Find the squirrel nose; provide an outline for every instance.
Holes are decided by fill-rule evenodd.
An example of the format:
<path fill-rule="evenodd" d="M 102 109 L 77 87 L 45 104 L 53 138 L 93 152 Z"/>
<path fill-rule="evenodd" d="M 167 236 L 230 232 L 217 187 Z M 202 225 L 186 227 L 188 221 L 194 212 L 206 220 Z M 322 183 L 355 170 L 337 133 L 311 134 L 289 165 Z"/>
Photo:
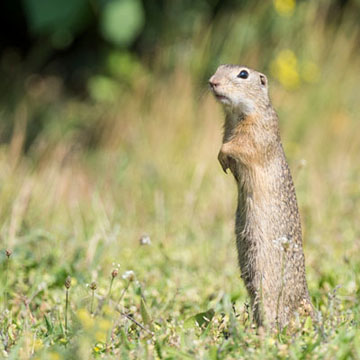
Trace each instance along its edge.
<path fill-rule="evenodd" d="M 219 85 L 219 81 L 217 80 L 213 77 L 212 76 L 209 80 L 209 83 L 210 87 L 214 88 L 215 87 Z"/>

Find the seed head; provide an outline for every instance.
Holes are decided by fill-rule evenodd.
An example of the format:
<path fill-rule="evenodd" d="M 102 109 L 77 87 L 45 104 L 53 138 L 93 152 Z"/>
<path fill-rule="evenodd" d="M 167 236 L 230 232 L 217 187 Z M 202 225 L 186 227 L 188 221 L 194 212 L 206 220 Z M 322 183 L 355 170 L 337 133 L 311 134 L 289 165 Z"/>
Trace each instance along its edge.
<path fill-rule="evenodd" d="M 95 291 L 97 288 L 97 284 L 94 280 L 90 285 L 91 286 L 89 286 L 91 290 Z"/>
<path fill-rule="evenodd" d="M 111 274 L 112 278 L 114 279 L 118 274 L 118 269 L 114 269 Z"/>
<path fill-rule="evenodd" d="M 65 281 L 65 285 L 66 289 L 69 289 L 71 285 L 71 277 L 69 276 L 68 275 Z"/>
<path fill-rule="evenodd" d="M 5 253 L 8 259 L 9 257 L 10 259 L 10 257 L 12 254 L 12 250 L 11 249 L 7 249 L 6 248 Z"/>

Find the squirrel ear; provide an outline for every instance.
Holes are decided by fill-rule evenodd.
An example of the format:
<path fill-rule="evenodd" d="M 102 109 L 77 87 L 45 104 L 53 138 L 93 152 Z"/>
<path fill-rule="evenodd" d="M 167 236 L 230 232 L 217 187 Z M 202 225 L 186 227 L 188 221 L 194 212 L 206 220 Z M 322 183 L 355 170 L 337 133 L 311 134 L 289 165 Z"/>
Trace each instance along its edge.
<path fill-rule="evenodd" d="M 260 81 L 263 86 L 266 86 L 267 82 L 267 79 L 265 75 L 261 74 L 260 75 Z"/>

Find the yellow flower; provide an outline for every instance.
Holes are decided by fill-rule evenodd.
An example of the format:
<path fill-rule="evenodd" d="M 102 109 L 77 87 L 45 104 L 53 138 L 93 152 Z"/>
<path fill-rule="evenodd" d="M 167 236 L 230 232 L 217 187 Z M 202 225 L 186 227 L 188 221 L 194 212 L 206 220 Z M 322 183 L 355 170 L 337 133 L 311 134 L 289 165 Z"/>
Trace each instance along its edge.
<path fill-rule="evenodd" d="M 104 342 L 105 343 L 107 339 L 107 332 L 105 331 L 96 331 L 95 333 L 95 337 L 96 341 L 100 342 Z"/>
<path fill-rule="evenodd" d="M 34 348 L 35 352 L 41 350 L 43 347 L 43 343 L 41 339 L 35 339 L 34 344 Z"/>
<path fill-rule="evenodd" d="M 86 309 L 82 308 L 77 311 L 77 315 L 82 325 L 85 330 L 89 330 L 93 329 L 95 323 L 94 320 Z"/>
<path fill-rule="evenodd" d="M 287 17 L 292 15 L 295 9 L 296 5 L 296 0 L 274 0 L 274 6 L 279 15 Z"/>
<path fill-rule="evenodd" d="M 289 89 L 293 89 L 297 87 L 300 83 L 300 79 L 298 70 L 298 66 L 297 59 L 294 53 L 291 50 L 287 49 L 280 52 L 274 61 L 270 64 L 272 75 L 280 81 L 283 86 Z"/>
<path fill-rule="evenodd" d="M 52 352 L 48 353 L 48 359 L 51 360 L 61 360 L 62 358 L 60 354 L 56 352 Z"/>
<path fill-rule="evenodd" d="M 112 327 L 112 323 L 108 320 L 104 319 L 100 319 L 98 323 L 99 328 L 102 330 L 107 331 L 111 329 Z"/>
<path fill-rule="evenodd" d="M 97 353 L 101 352 L 104 348 L 104 345 L 102 343 L 98 343 L 93 347 L 93 351 L 96 353 Z"/>

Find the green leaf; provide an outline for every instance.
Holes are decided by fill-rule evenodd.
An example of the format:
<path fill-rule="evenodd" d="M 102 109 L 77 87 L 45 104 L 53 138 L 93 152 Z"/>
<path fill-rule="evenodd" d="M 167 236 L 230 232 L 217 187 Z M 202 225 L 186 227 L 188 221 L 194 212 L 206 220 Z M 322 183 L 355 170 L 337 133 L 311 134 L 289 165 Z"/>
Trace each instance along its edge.
<path fill-rule="evenodd" d="M 305 332 L 312 332 L 313 330 L 313 324 L 312 320 L 310 316 L 308 316 L 305 321 L 304 326 L 303 328 Z"/>
<path fill-rule="evenodd" d="M 218 354 L 218 348 L 215 346 L 211 346 L 209 350 L 209 358 L 213 360 L 217 360 L 219 359 Z"/>
<path fill-rule="evenodd" d="M 167 355 L 169 355 L 174 357 L 170 357 L 168 356 L 167 359 L 194 359 L 193 355 L 190 355 L 185 352 L 175 348 L 171 347 L 167 347 L 166 350 Z"/>
<path fill-rule="evenodd" d="M 139 33 L 144 24 L 144 11 L 140 0 L 113 0 L 108 2 L 107 2 L 101 14 L 100 24 L 102 33 L 105 39 L 106 39 L 114 44 L 125 47 L 132 43 L 132 42 Z"/>
<path fill-rule="evenodd" d="M 160 359 L 162 359 L 162 357 L 163 359 L 161 346 L 158 340 L 156 340 L 155 343 L 155 349 L 157 354 Z"/>
<path fill-rule="evenodd" d="M 124 330 L 121 327 L 120 331 L 120 335 L 122 339 L 122 343 L 127 350 L 130 350 L 131 348 L 130 344 L 128 340 Z"/>
<path fill-rule="evenodd" d="M 195 326 L 195 324 L 202 328 L 208 326 L 214 316 L 215 312 L 213 309 L 210 309 L 205 312 L 202 312 L 195 315 L 185 320 L 184 325 L 185 328 L 189 328 Z"/>
<path fill-rule="evenodd" d="M 44 318 L 48 334 L 51 334 L 53 331 L 53 325 L 49 319 L 45 314 L 44 317 Z"/>
<path fill-rule="evenodd" d="M 140 307 L 140 311 L 142 318 L 142 319 L 145 325 L 147 325 L 152 331 L 154 330 L 153 327 L 151 318 L 149 314 L 145 303 L 142 297 L 141 300 Z"/>

